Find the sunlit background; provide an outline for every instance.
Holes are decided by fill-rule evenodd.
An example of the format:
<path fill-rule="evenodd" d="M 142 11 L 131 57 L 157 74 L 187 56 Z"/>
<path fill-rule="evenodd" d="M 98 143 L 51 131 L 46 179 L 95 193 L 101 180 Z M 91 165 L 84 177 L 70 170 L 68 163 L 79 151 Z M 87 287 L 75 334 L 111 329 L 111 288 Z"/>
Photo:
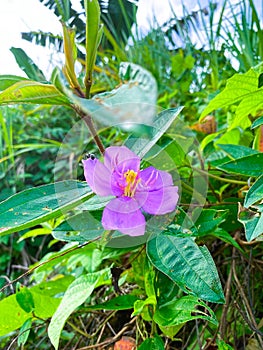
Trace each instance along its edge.
<path fill-rule="evenodd" d="M 14 57 L 9 49 L 12 47 L 19 47 L 23 49 L 43 71 L 49 76 L 54 66 L 62 64 L 62 55 L 58 55 L 54 49 L 50 49 L 37 46 L 21 38 L 21 32 L 40 31 L 61 35 L 61 25 L 58 19 L 51 10 L 48 10 L 39 0 L 0 0 L 0 74 L 13 74 L 25 76 L 24 72 L 17 65 Z M 146 34 L 150 27 L 161 25 L 167 21 L 175 14 L 177 17 L 182 18 L 184 14 L 183 10 L 183 6 L 190 12 L 196 11 L 199 6 L 202 8 L 207 6 L 209 0 L 201 0 L 197 1 L 187 0 L 140 0 L 137 13 L 137 21 L 142 35 Z M 255 3 L 262 19 L 262 0 L 257 0 Z M 72 0 L 75 9 L 80 8 L 79 4 L 79 0 Z M 219 9 L 222 6 L 223 0 L 216 0 Z M 232 0 L 233 4 L 238 0 Z M 196 36 L 196 33 L 191 34 Z"/>

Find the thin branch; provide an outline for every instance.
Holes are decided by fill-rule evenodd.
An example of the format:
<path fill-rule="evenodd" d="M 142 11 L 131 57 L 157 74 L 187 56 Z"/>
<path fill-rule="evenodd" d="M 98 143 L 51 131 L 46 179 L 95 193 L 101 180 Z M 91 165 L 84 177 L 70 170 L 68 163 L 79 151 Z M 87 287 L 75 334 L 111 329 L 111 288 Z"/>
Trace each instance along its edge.
<path fill-rule="evenodd" d="M 118 332 L 115 336 L 108 340 L 106 340 L 103 342 L 96 344 L 76 349 L 78 350 L 86 350 L 96 348 L 103 347 L 115 342 L 124 332 L 128 330 L 131 324 L 135 321 L 137 317 L 134 317 L 129 323 Z"/>
<path fill-rule="evenodd" d="M 100 237 L 100 236 L 96 238 L 81 245 L 74 247 L 73 248 L 61 253 L 61 254 L 58 255 L 49 259 L 49 260 L 43 262 L 35 266 L 13 280 L 9 282 L 0 289 L 0 293 L 8 287 L 12 285 L 16 282 L 30 274 L 37 269 L 42 266 L 56 259 L 66 255 L 71 252 L 79 249 L 101 238 Z"/>
<path fill-rule="evenodd" d="M 91 116 L 85 113 L 77 106 L 73 106 L 74 109 L 79 116 L 83 119 L 87 126 L 90 132 L 95 143 L 96 143 L 101 155 L 103 155 L 105 151 L 105 149 L 95 127 Z"/>

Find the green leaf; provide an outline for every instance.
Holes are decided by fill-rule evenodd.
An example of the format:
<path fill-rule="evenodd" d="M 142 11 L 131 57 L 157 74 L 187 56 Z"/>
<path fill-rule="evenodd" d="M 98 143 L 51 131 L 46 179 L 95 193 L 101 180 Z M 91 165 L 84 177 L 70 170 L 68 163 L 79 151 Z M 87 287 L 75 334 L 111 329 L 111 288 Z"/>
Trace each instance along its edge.
<path fill-rule="evenodd" d="M 211 302 L 224 303 L 224 296 L 216 267 L 210 254 L 205 246 L 200 247 L 195 243 L 191 237 L 179 237 L 162 234 L 150 239 L 147 244 L 147 255 L 154 266 L 159 270 L 165 274 L 179 286 L 185 292 Z"/>
<path fill-rule="evenodd" d="M 157 300 L 157 303 L 159 307 L 165 304 L 169 301 L 169 302 L 173 300 L 173 299 L 177 299 L 178 291 L 179 293 L 179 288 L 177 284 L 173 281 L 166 275 L 160 271 L 158 270 L 156 271 L 155 286 L 155 292 Z"/>
<path fill-rule="evenodd" d="M 85 3 L 86 21 L 86 70 L 85 83 L 86 87 L 92 80 L 92 73 L 94 66 L 97 54 L 97 49 L 101 36 L 99 32 L 100 22 L 100 7 L 97 0 L 88 1 L 90 0 L 85 0 L 84 5 Z M 88 93 L 89 96 L 89 90 Z"/>
<path fill-rule="evenodd" d="M 33 297 L 35 307 L 34 311 L 35 315 L 41 318 L 48 318 L 52 316 L 58 306 L 60 302 L 60 298 L 57 297 L 58 294 L 64 292 L 67 287 L 72 281 L 74 279 L 71 275 L 66 277 L 59 278 L 54 281 L 44 282 L 29 289 Z M 16 295 L 14 294 L 0 301 L 0 336 L 5 335 L 19 328 L 23 325 L 25 321 L 32 317 L 20 307 L 16 299 Z"/>
<path fill-rule="evenodd" d="M 157 309 L 154 315 L 154 321 L 159 325 L 164 327 L 180 325 L 195 319 L 203 319 L 208 321 L 215 325 L 219 324 L 214 313 L 204 302 L 200 301 L 197 297 L 193 296 L 184 296 L 178 299 L 168 302 Z"/>
<path fill-rule="evenodd" d="M 59 240 L 66 241 L 76 241 L 80 243 L 83 243 L 96 238 L 102 235 L 104 231 L 100 221 L 96 220 L 89 212 L 85 212 L 71 217 L 66 221 L 62 223 L 54 229 L 52 233 L 54 237 Z"/>
<path fill-rule="evenodd" d="M 239 126 L 245 129 L 247 127 L 251 125 L 251 123 L 248 117 L 249 114 L 256 115 L 258 111 L 263 108 L 263 88 L 258 88 L 258 79 L 260 74 L 257 69 L 252 68 L 244 74 L 236 74 L 227 81 L 226 88 L 213 99 L 209 103 L 202 113 L 200 119 L 202 119 L 211 112 L 216 109 L 226 107 L 233 104 L 239 103 L 239 104 L 236 110 L 236 115 L 231 125 L 231 129 Z"/>
<path fill-rule="evenodd" d="M 138 138 L 132 135 L 126 140 L 125 145 L 129 148 L 141 158 L 143 158 L 146 154 L 156 143 L 161 137 L 168 129 L 179 114 L 182 111 L 183 107 L 178 107 L 174 109 L 169 109 L 162 112 L 156 116 L 151 127 L 151 131 L 147 138 L 143 137 Z"/>
<path fill-rule="evenodd" d="M 25 312 L 29 313 L 33 311 L 35 307 L 33 297 L 30 291 L 27 287 L 23 286 L 20 286 L 16 294 L 16 299 L 19 305 Z"/>
<path fill-rule="evenodd" d="M 226 343 L 222 340 L 217 340 L 216 343 L 218 346 L 218 350 L 234 350 L 233 347 Z M 251 350 L 253 350 L 252 348 Z M 255 348 L 254 350 L 256 350 Z"/>
<path fill-rule="evenodd" d="M 201 236 L 209 234 L 216 230 L 216 229 L 220 223 L 224 222 L 227 215 L 227 210 L 203 209 L 201 213 L 199 209 L 193 211 L 193 220 L 198 230 L 198 236 Z"/>
<path fill-rule="evenodd" d="M 84 99 L 77 96 L 64 86 L 64 91 L 73 103 L 85 113 L 90 115 L 99 122 L 105 125 L 119 125 L 128 130 L 132 129 L 134 124 L 142 124 L 151 125 L 156 111 L 157 85 L 155 80 L 151 73 L 139 66 L 128 62 L 122 62 L 120 66 L 120 75 L 125 77 L 125 73 L 128 72 L 128 78 L 117 88 L 109 92 L 103 93 L 96 95 L 91 99 Z M 59 80 L 63 81 L 62 76 Z"/>
<path fill-rule="evenodd" d="M 10 50 L 14 56 L 19 67 L 24 71 L 28 78 L 33 80 L 41 82 L 46 81 L 46 79 L 43 73 L 38 67 L 32 60 L 25 52 L 23 49 L 19 48 L 11 47 Z"/>
<path fill-rule="evenodd" d="M 80 276 L 70 285 L 65 293 L 61 302 L 58 308 L 52 318 L 48 328 L 48 335 L 55 349 L 58 349 L 59 340 L 61 332 L 67 319 L 73 311 L 85 301 L 91 294 L 99 281 L 105 270 L 103 272 L 101 271 Z"/>
<path fill-rule="evenodd" d="M 18 339 L 17 343 L 20 348 L 21 345 L 25 345 L 25 344 L 27 341 L 30 331 L 32 324 L 32 319 L 30 318 L 27 320 L 26 320 L 20 329 L 18 337 Z"/>
<path fill-rule="evenodd" d="M 2 91 L 6 89 L 16 83 L 21 81 L 28 80 L 28 79 L 23 77 L 12 75 L 0 75 L 0 91 Z"/>
<path fill-rule="evenodd" d="M 237 159 L 223 164 L 216 167 L 224 171 L 237 174 L 248 176 L 254 176 L 256 177 L 262 175 L 263 163 L 263 154 L 261 153 L 257 153 L 259 154 L 254 154 L 240 158 Z"/>
<path fill-rule="evenodd" d="M 263 234 L 263 217 L 262 213 L 258 213 L 247 209 L 244 209 L 240 207 L 239 210 L 238 219 L 243 225 L 245 230 L 245 234 L 246 238 L 249 242 Z"/>
<path fill-rule="evenodd" d="M 218 146 L 226 152 L 231 158 L 235 159 L 242 158 L 253 154 L 257 154 L 260 153 L 256 150 L 249 147 L 241 146 L 243 145 L 224 144 L 217 144 L 217 146 Z"/>
<path fill-rule="evenodd" d="M 128 295 L 122 295 L 105 302 L 101 304 L 97 304 L 90 306 L 87 307 L 86 310 L 125 310 L 132 309 L 134 305 L 134 303 L 138 300 L 138 296 L 132 295 L 126 294 Z"/>
<path fill-rule="evenodd" d="M 263 175 L 259 177 L 250 188 L 246 194 L 244 203 L 244 207 L 247 208 L 259 201 L 263 199 Z"/>
<path fill-rule="evenodd" d="M 75 42 L 75 31 L 77 30 L 67 27 L 65 23 L 62 22 L 63 30 L 64 53 L 65 57 L 65 64 L 63 68 L 63 72 L 64 72 L 71 87 L 73 89 L 78 92 L 81 92 L 81 88 L 76 76 L 75 71 L 75 64 L 77 57 L 77 48 Z"/>
<path fill-rule="evenodd" d="M 61 216 L 67 211 L 72 209 L 85 201 L 92 195 L 92 190 L 86 185 L 88 184 L 72 180 L 63 181 L 26 190 L 12 196 L 6 200 L 0 203 L 0 224 L 1 222 L 0 236 L 19 231 L 26 228 L 32 227 L 47 220 Z"/>
<path fill-rule="evenodd" d="M 160 336 L 156 335 L 155 337 L 144 340 L 142 344 L 138 347 L 138 350 L 165 350 L 164 344 Z"/>
<path fill-rule="evenodd" d="M 46 84 L 42 84 L 34 81 L 28 80 L 22 80 L 18 81 L 0 93 L 0 104 L 20 103 L 41 104 L 61 105 L 70 106 L 70 103 L 66 96 L 65 96 L 58 91 L 54 85 Z"/>
<path fill-rule="evenodd" d="M 251 128 L 252 129 L 253 129 L 259 126 L 263 125 L 263 116 L 258 118 L 252 123 Z"/>

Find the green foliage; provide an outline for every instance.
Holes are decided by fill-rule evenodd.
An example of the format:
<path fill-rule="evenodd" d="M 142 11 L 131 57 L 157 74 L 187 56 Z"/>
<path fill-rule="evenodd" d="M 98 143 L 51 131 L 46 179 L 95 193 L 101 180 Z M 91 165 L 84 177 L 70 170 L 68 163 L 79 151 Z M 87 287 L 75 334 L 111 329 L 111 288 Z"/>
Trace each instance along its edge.
<path fill-rule="evenodd" d="M 262 171 L 262 66 L 253 67 L 262 57 L 261 33 L 259 17 L 251 0 L 248 13 L 245 1 L 236 6 L 226 0 L 218 18 L 214 3 L 196 13 L 186 13 L 182 20 L 176 17 L 162 28 L 153 29 L 141 39 L 130 30 L 135 20 L 136 7 L 128 1 L 80 1 L 86 12 L 86 21 L 73 9 L 70 0 L 41 0 L 62 20 L 65 66 L 54 70 L 50 84 L 34 62 L 20 49 L 12 48 L 12 52 L 29 79 L 10 75 L 0 76 L 0 165 L 1 177 L 0 236 L 1 258 L 0 344 L 4 349 L 16 334 L 17 344 L 25 349 L 47 349 L 52 345 L 56 348 L 96 346 L 101 340 L 106 347 L 113 334 L 130 334 L 136 338 L 137 349 L 162 349 L 166 347 L 192 349 L 217 345 L 218 349 L 228 349 L 248 346 L 244 340 L 260 334 L 260 318 L 262 313 L 261 272 L 260 263 L 263 220 L 262 209 L 263 188 Z M 125 144 L 142 159 L 142 167 L 153 166 L 172 175 L 174 184 L 179 187 L 180 199 L 176 212 L 160 216 L 147 216 L 147 236 L 140 239 L 106 231 L 101 224 L 102 211 L 112 197 L 98 197 L 83 181 L 83 171 L 79 163 L 85 152 L 103 154 L 106 146 Z M 239 39 L 230 37 L 229 27 L 223 24 L 228 9 L 231 13 Z M 201 50 L 192 43 L 190 33 L 192 29 L 206 43 Z M 239 59 L 240 73 L 235 72 L 226 54 Z M 173 40 L 177 34 L 186 45 L 182 48 Z M 75 70 L 75 63 L 79 60 L 83 67 L 79 75 Z M 45 35 L 31 35 L 44 44 Z M 49 36 L 52 42 L 61 44 L 61 38 Z M 86 50 L 86 58 L 79 50 L 81 44 Z M 236 9 L 241 9 L 241 23 L 236 13 Z M 13 292 L 13 282 L 24 279 L 18 284 Z M 32 265 L 23 276 L 21 269 Z M 201 37 L 200 24 L 205 28 Z M 220 47 L 216 44 L 228 38 Z M 262 347 L 262 340 L 258 337 L 258 344 Z M 204 123 L 198 123 L 199 114 Z M 7 286 L 13 294 L 7 295 Z M 173 46 L 167 49 L 168 40 Z M 104 37 L 101 29 L 104 22 Z"/>
<path fill-rule="evenodd" d="M 263 89 L 258 87 L 258 80 L 261 73 L 262 67 L 260 66 L 255 68 L 251 68 L 249 71 L 244 74 L 236 74 L 228 80 L 226 88 L 213 99 L 203 111 L 201 115 L 201 119 L 203 118 L 215 109 L 228 107 L 230 105 L 238 103 L 236 110 L 235 117 L 231 123 L 230 128 L 242 127 L 245 128 L 249 127 L 251 123 L 248 117 L 250 115 L 254 117 L 258 117 L 263 107 L 262 100 Z"/>
<path fill-rule="evenodd" d="M 48 331 L 49 337 L 55 349 L 58 349 L 58 345 L 61 332 L 65 322 L 69 315 L 89 297 L 93 291 L 96 286 L 98 287 L 105 279 L 108 274 L 108 270 L 106 270 L 91 274 L 83 275 L 78 278 L 70 284 L 58 308 L 54 314 L 49 325 Z"/>
<path fill-rule="evenodd" d="M 224 296 L 217 271 L 209 252 L 206 247 L 200 247 L 195 244 L 192 238 L 176 237 L 172 235 L 167 234 L 163 235 L 159 235 L 150 239 L 147 245 L 147 253 L 150 260 L 155 267 L 169 277 L 182 288 L 182 290 L 203 299 L 211 302 L 224 303 Z"/>
<path fill-rule="evenodd" d="M 40 223 L 56 217 L 60 216 L 86 200 L 91 196 L 92 192 L 86 184 L 74 181 L 65 181 L 26 190 L 13 196 L 1 203 L 1 207 L 0 218 L 2 226 L 1 231 L 1 235 L 5 235 L 26 228 L 32 227 Z"/>
<path fill-rule="evenodd" d="M 13 46 L 10 50 L 14 56 L 19 66 L 25 73 L 29 79 L 36 81 L 42 82 L 46 81 L 46 79 L 43 73 L 21 48 L 15 48 Z"/>

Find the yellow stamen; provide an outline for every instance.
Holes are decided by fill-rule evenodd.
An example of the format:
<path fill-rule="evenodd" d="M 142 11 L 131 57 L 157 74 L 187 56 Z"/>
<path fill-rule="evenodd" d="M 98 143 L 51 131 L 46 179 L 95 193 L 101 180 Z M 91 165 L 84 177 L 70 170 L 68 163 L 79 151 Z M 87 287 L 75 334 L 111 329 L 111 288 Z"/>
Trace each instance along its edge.
<path fill-rule="evenodd" d="M 124 174 L 124 176 L 126 180 L 126 185 L 124 189 L 124 195 L 129 197 L 133 197 L 135 193 L 137 187 L 140 181 L 141 180 L 137 178 L 137 172 L 136 172 L 133 170 L 127 170 Z"/>

